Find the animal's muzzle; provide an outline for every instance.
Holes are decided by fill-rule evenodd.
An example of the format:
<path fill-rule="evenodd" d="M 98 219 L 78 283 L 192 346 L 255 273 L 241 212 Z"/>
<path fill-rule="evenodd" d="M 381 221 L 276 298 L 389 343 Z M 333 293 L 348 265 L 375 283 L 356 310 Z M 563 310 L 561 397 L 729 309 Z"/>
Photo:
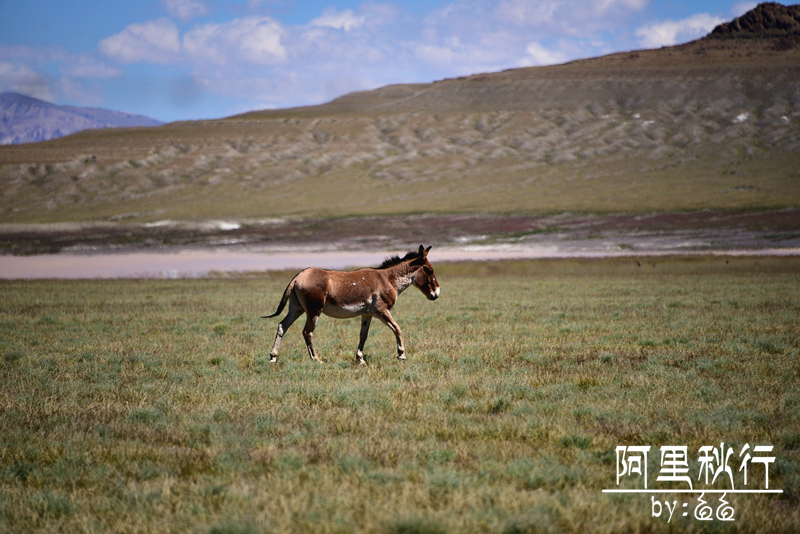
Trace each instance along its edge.
<path fill-rule="evenodd" d="M 437 288 L 428 295 L 428 299 L 431 300 L 435 300 L 439 297 L 440 293 L 440 288 L 437 287 Z"/>

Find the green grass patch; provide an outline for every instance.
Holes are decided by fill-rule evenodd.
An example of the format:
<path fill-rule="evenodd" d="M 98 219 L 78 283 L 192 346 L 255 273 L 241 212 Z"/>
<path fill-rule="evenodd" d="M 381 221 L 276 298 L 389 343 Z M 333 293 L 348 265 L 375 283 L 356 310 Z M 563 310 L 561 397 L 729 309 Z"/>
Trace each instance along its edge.
<path fill-rule="evenodd" d="M 433 304 L 412 289 L 400 299 L 393 314 L 404 331 L 409 360 L 397 362 L 392 332 L 376 322 L 366 346 L 367 367 L 354 364 L 360 323 L 322 318 L 314 335 L 325 365 L 310 362 L 297 324 L 285 336 L 278 365 L 267 361 L 277 322 L 259 319 L 276 304 L 287 280 L 272 277 L 222 280 L 1 281 L 0 325 L 0 532 L 368 532 L 649 532 L 726 530 L 726 524 L 653 518 L 647 496 L 608 496 L 600 490 L 615 487 L 615 446 L 624 445 L 686 445 L 693 454 L 689 467 L 697 469 L 696 452 L 703 445 L 730 444 L 738 454 L 745 443 L 774 445 L 769 487 L 785 489 L 783 495 L 735 495 L 736 529 L 751 532 L 794 532 L 800 527 L 800 262 L 790 259 L 720 261 L 660 259 L 658 270 L 639 271 L 608 261 L 546 261 L 442 265 L 438 270 L 443 296 Z M 751 484 L 763 484 L 760 464 L 747 473 Z M 651 483 L 658 473 L 657 454 L 651 452 Z"/>

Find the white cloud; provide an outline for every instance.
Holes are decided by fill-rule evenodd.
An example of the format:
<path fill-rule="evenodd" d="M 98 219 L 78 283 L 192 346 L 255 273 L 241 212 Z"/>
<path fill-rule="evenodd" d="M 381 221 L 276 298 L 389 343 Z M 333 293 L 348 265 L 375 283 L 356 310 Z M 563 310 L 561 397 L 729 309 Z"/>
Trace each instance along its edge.
<path fill-rule="evenodd" d="M 49 46 L 37 47 L 0 45 L 0 92 L 13 91 L 51 102 L 66 101 L 82 105 L 103 103 L 104 94 L 97 81 L 116 77 L 122 75 L 122 71 L 107 64 L 92 54 L 73 54 L 59 46 Z M 60 79 L 46 73 L 60 71 Z"/>
<path fill-rule="evenodd" d="M 123 75 L 123 71 L 86 55 L 80 56 L 76 56 L 65 61 L 61 69 L 62 75 L 72 78 L 108 79 Z"/>
<path fill-rule="evenodd" d="M 320 76 L 320 82 L 328 83 L 331 76 L 349 76 L 361 69 L 372 67 L 383 68 L 387 59 L 397 59 L 402 52 L 398 42 L 396 30 L 391 24 L 395 11 L 385 6 L 369 4 L 360 7 L 358 13 L 347 10 L 342 12 L 329 10 L 306 25 L 286 28 L 286 47 L 294 68 L 303 65 L 299 69 L 312 76 L 316 74 Z"/>
<path fill-rule="evenodd" d="M 367 16 L 367 24 L 379 24 L 387 22 L 398 17 L 402 12 L 394 5 L 390 3 L 377 4 L 377 3 L 368 2 L 359 6 L 359 12 Z"/>
<path fill-rule="evenodd" d="M 249 9 L 253 11 L 260 10 L 262 5 L 267 5 L 269 9 L 279 9 L 282 7 L 281 4 L 290 4 L 294 2 L 294 0 L 247 0 L 246 4 Z"/>
<path fill-rule="evenodd" d="M 423 17 L 403 44 L 417 60 L 439 68 L 433 79 L 477 72 L 485 72 L 513 67 L 552 64 L 613 51 L 615 47 L 609 46 L 609 39 L 629 40 L 619 48 L 628 49 L 634 46 L 627 32 L 620 31 L 630 19 L 647 7 L 649 0 L 499 0 L 495 2 L 484 0 L 451 0 Z M 458 46 L 451 45 L 454 40 L 459 42 Z"/>
<path fill-rule="evenodd" d="M 415 48 L 414 52 L 416 57 L 422 61 L 432 63 L 448 65 L 451 65 L 456 56 L 455 52 L 449 48 L 440 46 L 423 44 L 418 44 Z"/>
<path fill-rule="evenodd" d="M 326 27 L 348 31 L 363 26 L 366 22 L 367 18 L 363 15 L 356 15 L 352 10 L 348 9 L 341 11 L 334 8 L 327 8 L 320 17 L 313 19 L 309 24 L 313 26 Z"/>
<path fill-rule="evenodd" d="M 214 94 L 216 103 L 235 98 L 241 108 L 290 106 L 322 102 L 349 91 L 373 88 L 392 83 L 419 82 L 522 66 L 557 64 L 576 59 L 644 46 L 657 47 L 699 37 L 723 20 L 704 13 L 675 22 L 649 19 L 648 0 L 448 0 L 433 3 L 421 13 L 403 7 L 401 2 L 379 3 L 375 0 L 362 0 L 359 6 L 319 9 L 299 23 L 280 23 L 277 15 L 266 17 L 254 13 L 281 13 L 295 0 L 248 0 L 239 4 L 240 18 L 187 21 L 210 13 L 211 7 L 224 5 L 218 0 L 159 0 L 171 17 L 133 25 L 99 43 L 105 61 L 60 61 L 61 74 L 81 80 L 114 76 L 123 63 L 146 62 L 168 65 L 169 76 L 179 80 L 169 86 L 174 101 L 206 102 L 202 95 Z M 631 20 L 648 20 L 636 30 Z M 222 7 L 214 15 L 223 16 Z"/>
<path fill-rule="evenodd" d="M 65 99 L 75 105 L 84 106 L 97 105 L 102 104 L 105 100 L 105 95 L 103 90 L 98 86 L 93 84 L 88 86 L 76 79 L 68 77 L 62 77 L 54 86 L 59 100 Z"/>
<path fill-rule="evenodd" d="M 21 62 L 26 65 L 33 67 L 41 67 L 56 62 L 68 61 L 75 56 L 63 47 L 54 45 L 44 46 L 5 45 L 0 44 L 0 60 L 8 60 L 14 62 Z"/>
<path fill-rule="evenodd" d="M 5 92 L 16 92 L 44 100 L 53 101 L 53 95 L 50 88 L 50 79 L 47 77 L 35 71 L 26 65 L 4 61 L 0 61 L 0 91 Z"/>
<path fill-rule="evenodd" d="M 223 22 L 197 24 L 181 35 L 175 23 L 165 19 L 130 25 L 122 32 L 100 42 L 100 50 L 110 58 L 123 63 L 142 61 L 171 64 L 193 77 L 214 80 L 216 89 L 252 86 L 247 80 L 265 76 L 259 84 L 262 88 L 269 80 L 285 80 L 273 86 L 276 105 L 283 101 L 289 104 L 317 101 L 317 95 L 329 96 L 339 88 L 362 89 L 386 83 L 417 82 L 520 66 L 554 64 L 589 55 L 605 44 L 601 33 L 616 30 L 622 19 L 645 6 L 648 0 L 544 0 L 538 3 L 527 0 L 453 0 L 421 17 L 400 9 L 395 4 L 366 2 L 353 9 L 328 8 L 305 24 L 284 25 L 269 17 L 252 15 Z M 160 0 L 177 17 L 187 18 L 200 13 L 209 0 Z M 566 35 L 579 35 L 579 43 L 566 39 L 553 44 L 543 45 Z M 280 0 L 251 0 L 251 7 L 261 8 L 264 2 L 275 3 Z M 261 67 L 257 74 L 252 71 L 253 64 Z M 237 98 L 250 96 L 237 91 Z M 204 90 L 212 91 L 210 83 Z"/>
<path fill-rule="evenodd" d="M 166 8 L 170 15 L 179 19 L 185 21 L 208 14 L 209 10 L 203 2 L 196 0 L 162 0 L 162 3 Z"/>
<path fill-rule="evenodd" d="M 725 20 L 709 14 L 700 13 L 679 21 L 668 20 L 647 25 L 637 29 L 635 33 L 639 38 L 640 45 L 646 48 L 655 48 L 663 46 L 668 46 L 689 41 L 704 36 Z"/>
<path fill-rule="evenodd" d="M 455 56 L 446 64 L 452 67 L 450 72 L 441 72 L 446 76 L 462 74 L 468 71 L 482 72 L 512 67 L 560 63 L 609 51 L 608 41 L 619 36 L 624 40 L 628 34 L 619 30 L 631 19 L 648 6 L 649 0 L 501 0 L 494 2 L 483 0 L 453 0 L 424 16 L 422 29 L 414 36 L 416 57 L 442 57 L 450 50 Z M 447 41 L 454 38 L 460 39 L 461 47 L 453 48 Z M 544 47 L 542 43 L 552 43 L 555 39 L 572 41 Z M 630 49 L 634 44 L 629 42 L 619 46 Z"/>
<path fill-rule="evenodd" d="M 621 10 L 640 11 L 647 7 L 649 0 L 602 0 L 594 4 L 596 12 L 601 13 L 623 9 Z"/>
<path fill-rule="evenodd" d="M 569 58 L 565 53 L 558 51 L 548 50 L 540 44 L 536 42 L 532 42 L 525 48 L 532 61 L 531 65 L 549 65 L 563 63 Z"/>
<path fill-rule="evenodd" d="M 552 20 L 554 15 L 563 2 L 557 0 L 553 0 L 540 2 L 532 2 L 528 0 L 503 0 L 497 7 L 496 13 L 499 18 L 513 24 L 535 26 L 548 23 Z"/>
<path fill-rule="evenodd" d="M 131 63 L 143 61 L 157 63 L 169 63 L 175 61 L 179 58 L 180 48 L 179 32 L 174 23 L 168 19 L 159 19 L 147 22 L 132 24 L 126 27 L 122 32 L 102 40 L 98 45 L 100 50 L 110 58 L 125 63 Z"/>
<path fill-rule="evenodd" d="M 502 0 L 492 14 L 499 20 L 517 26 L 526 26 L 536 28 L 551 34 L 573 34 L 595 27 L 613 28 L 628 15 L 643 10 L 648 4 L 650 0 L 544 0 L 540 1 L 522 0 Z"/>
<path fill-rule="evenodd" d="M 287 52 L 280 40 L 284 32 L 280 24 L 267 17 L 252 16 L 234 20 L 221 24 L 206 24 L 187 33 L 183 40 L 183 50 L 193 63 L 200 66 L 205 62 L 212 62 L 221 66 L 235 66 L 242 63 L 247 64 L 273 65 L 287 60 Z"/>

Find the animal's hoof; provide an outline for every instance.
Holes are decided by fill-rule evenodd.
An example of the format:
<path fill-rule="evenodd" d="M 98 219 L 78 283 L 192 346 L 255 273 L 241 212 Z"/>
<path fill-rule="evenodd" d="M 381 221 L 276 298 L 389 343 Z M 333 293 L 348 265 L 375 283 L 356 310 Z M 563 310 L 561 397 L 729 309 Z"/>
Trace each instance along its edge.
<path fill-rule="evenodd" d="M 269 361 L 271 362 L 269 363 L 277 363 L 277 357 L 271 357 Z"/>
<path fill-rule="evenodd" d="M 400 360 L 406 360 L 406 358 L 405 354 L 400 354 L 402 355 L 398 355 L 397 359 Z"/>

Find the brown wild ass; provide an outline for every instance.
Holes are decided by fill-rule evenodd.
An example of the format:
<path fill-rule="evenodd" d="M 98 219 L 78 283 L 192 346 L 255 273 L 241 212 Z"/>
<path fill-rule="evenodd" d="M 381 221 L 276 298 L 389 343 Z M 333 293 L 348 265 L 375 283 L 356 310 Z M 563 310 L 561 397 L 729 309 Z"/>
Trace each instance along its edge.
<path fill-rule="evenodd" d="M 389 327 L 396 336 L 398 359 L 406 359 L 401 331 L 390 312 L 401 292 L 413 284 L 430 300 L 436 300 L 440 293 L 439 285 L 427 256 L 431 247 L 425 249 L 421 244 L 418 251 L 410 252 L 402 258 L 395 256 L 386 260 L 377 268 L 368 268 L 347 272 L 308 268 L 297 274 L 287 286 L 275 313 L 263 318 L 272 318 L 280 314 L 288 301 L 289 307 L 287 315 L 278 325 L 276 337 L 270 355 L 270 361 L 275 363 L 282 338 L 288 329 L 303 313 L 307 314 L 303 334 L 310 358 L 315 361 L 321 362 L 312 344 L 313 332 L 321 313 L 336 318 L 362 317 L 360 337 L 356 358 L 358 364 L 365 364 L 363 351 L 372 318 L 376 317 Z"/>

